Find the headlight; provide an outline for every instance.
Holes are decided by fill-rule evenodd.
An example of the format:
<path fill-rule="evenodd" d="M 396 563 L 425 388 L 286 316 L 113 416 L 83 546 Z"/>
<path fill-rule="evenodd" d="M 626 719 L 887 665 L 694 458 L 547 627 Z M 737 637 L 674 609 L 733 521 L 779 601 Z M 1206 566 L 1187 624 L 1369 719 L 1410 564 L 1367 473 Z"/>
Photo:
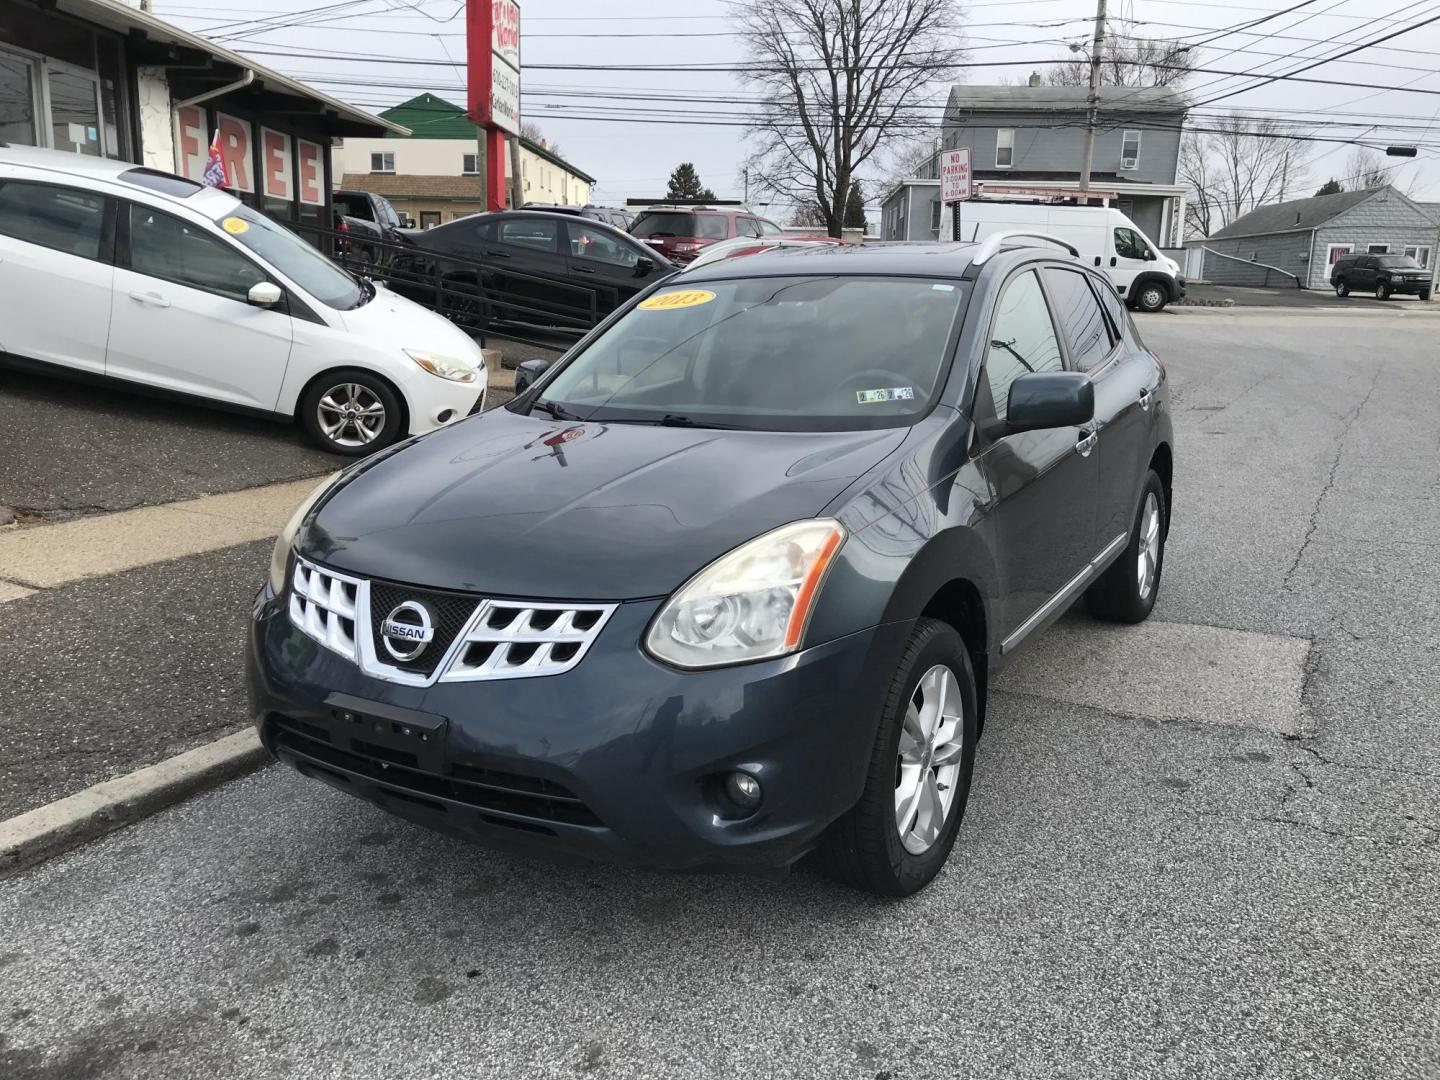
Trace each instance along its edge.
<path fill-rule="evenodd" d="M 281 531 L 272 552 L 269 576 L 272 591 L 278 596 L 283 593 L 288 583 L 287 579 L 290 551 L 299 528 L 306 514 L 316 502 L 333 484 L 341 474 L 337 472 L 326 477 L 299 505 Z"/>
<path fill-rule="evenodd" d="M 789 524 L 749 541 L 709 565 L 676 592 L 655 617 L 646 638 L 646 648 L 656 658 L 681 668 L 702 668 L 777 657 L 797 650 L 826 572 L 845 537 L 845 529 L 835 520 L 817 519 Z"/>
<path fill-rule="evenodd" d="M 452 381 L 464 383 L 473 383 L 478 379 L 480 368 L 472 362 L 432 352 L 407 349 L 403 351 L 418 365 L 431 374 Z"/>

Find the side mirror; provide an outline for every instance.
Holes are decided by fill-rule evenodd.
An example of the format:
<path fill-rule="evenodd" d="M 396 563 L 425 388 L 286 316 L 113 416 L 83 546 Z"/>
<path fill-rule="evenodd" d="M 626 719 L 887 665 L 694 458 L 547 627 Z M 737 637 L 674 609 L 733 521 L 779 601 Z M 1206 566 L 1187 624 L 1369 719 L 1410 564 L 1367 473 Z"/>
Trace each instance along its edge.
<path fill-rule="evenodd" d="M 279 286 L 270 281 L 264 281 L 255 283 L 248 291 L 247 300 L 250 304 L 260 307 L 271 307 L 283 300 L 283 292 Z"/>
<path fill-rule="evenodd" d="M 635 264 L 635 276 L 640 277 L 649 273 L 654 269 L 656 264 L 652 259 L 645 257 L 640 257 Z"/>
<path fill-rule="evenodd" d="M 514 380 L 514 392 L 517 397 L 527 391 L 551 365 L 551 361 L 543 358 L 537 358 L 520 363 L 517 367 Z"/>
<path fill-rule="evenodd" d="M 1089 376 L 1078 372 L 1042 372 L 1023 375 L 1011 382 L 1008 395 L 1006 425 L 1009 432 L 1079 426 L 1092 422 L 1094 416 L 1094 386 Z"/>

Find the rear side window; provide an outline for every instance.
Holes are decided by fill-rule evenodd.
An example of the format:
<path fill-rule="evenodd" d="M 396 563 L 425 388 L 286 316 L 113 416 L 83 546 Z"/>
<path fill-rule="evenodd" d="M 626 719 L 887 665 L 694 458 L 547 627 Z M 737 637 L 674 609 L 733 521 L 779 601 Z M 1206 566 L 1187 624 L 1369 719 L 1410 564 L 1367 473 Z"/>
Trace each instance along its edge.
<path fill-rule="evenodd" d="M 502 243 L 547 253 L 556 253 L 558 244 L 558 227 L 555 221 L 522 218 L 502 221 L 498 228 L 498 240 Z"/>
<path fill-rule="evenodd" d="M 1027 271 L 1012 279 L 1006 287 L 997 306 L 986 357 L 986 375 L 997 418 L 1006 416 L 1010 383 L 1026 373 L 1062 370 L 1061 354 L 1051 317 L 1035 271 Z"/>
<path fill-rule="evenodd" d="M 132 204 L 130 211 L 130 268 L 138 273 L 243 301 L 253 285 L 268 279 L 258 266 L 199 227 L 152 208 Z"/>
<path fill-rule="evenodd" d="M 104 230 L 105 200 L 103 196 L 68 188 L 25 182 L 7 181 L 0 185 L 0 234 L 91 260 L 99 258 Z"/>
<path fill-rule="evenodd" d="M 1130 320 L 1123 301 L 1112 286 L 1104 282 L 1095 283 L 1103 308 L 1108 316 L 1112 330 L 1118 338 L 1128 338 L 1131 342 L 1143 345 L 1132 321 Z"/>
<path fill-rule="evenodd" d="M 1042 273 L 1053 304 L 1056 320 L 1061 327 L 1068 343 L 1073 367 L 1080 371 L 1089 371 L 1103 363 L 1114 344 L 1099 303 L 1084 275 L 1076 271 L 1047 266 Z"/>

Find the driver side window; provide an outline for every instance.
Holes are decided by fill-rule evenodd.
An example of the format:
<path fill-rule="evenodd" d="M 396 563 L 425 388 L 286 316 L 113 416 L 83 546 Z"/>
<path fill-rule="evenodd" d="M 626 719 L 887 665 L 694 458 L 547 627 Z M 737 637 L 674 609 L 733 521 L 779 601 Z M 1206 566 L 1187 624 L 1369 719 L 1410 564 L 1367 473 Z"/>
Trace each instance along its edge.
<path fill-rule="evenodd" d="M 1026 373 L 1063 370 L 1062 358 L 1051 316 L 1035 271 L 1027 271 L 1012 279 L 1006 286 L 997 306 L 985 362 L 985 373 L 996 416 L 1002 420 L 1006 415 L 1010 383 Z"/>
<path fill-rule="evenodd" d="M 1148 253 L 1148 248 L 1145 242 L 1134 230 L 1127 228 L 1115 228 L 1114 233 L 1114 240 L 1116 253 L 1119 257 L 1142 260 L 1146 258 Z"/>
<path fill-rule="evenodd" d="M 566 222 L 571 257 L 588 259 L 625 268 L 634 268 L 641 256 L 621 239 L 606 231 L 575 222 Z"/>

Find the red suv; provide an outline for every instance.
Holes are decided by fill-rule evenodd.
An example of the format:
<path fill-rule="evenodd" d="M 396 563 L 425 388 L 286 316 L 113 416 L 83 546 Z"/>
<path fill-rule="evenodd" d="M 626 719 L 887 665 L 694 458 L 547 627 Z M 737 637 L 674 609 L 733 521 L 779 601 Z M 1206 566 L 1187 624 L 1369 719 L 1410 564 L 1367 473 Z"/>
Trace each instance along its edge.
<path fill-rule="evenodd" d="M 686 206 L 659 204 L 648 208 L 639 214 L 629 231 L 644 243 L 654 247 L 673 263 L 686 264 L 693 260 L 703 248 L 716 242 L 742 236 L 760 237 L 781 235 L 784 231 L 772 221 L 760 217 L 743 207 Z"/>

